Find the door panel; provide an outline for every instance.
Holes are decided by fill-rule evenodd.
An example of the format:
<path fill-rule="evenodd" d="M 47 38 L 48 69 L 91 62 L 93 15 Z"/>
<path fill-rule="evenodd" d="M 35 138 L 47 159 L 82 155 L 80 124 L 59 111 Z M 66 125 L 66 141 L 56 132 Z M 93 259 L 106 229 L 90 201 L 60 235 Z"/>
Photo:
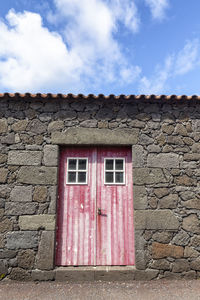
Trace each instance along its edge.
<path fill-rule="evenodd" d="M 57 252 L 56 261 L 57 265 L 95 265 L 96 239 L 96 163 L 96 150 L 87 148 L 69 148 L 62 151 L 60 160 L 59 197 L 58 217 L 57 244 Z M 88 158 L 87 184 L 73 184 L 67 183 L 67 173 L 68 171 L 67 158 Z"/>
<path fill-rule="evenodd" d="M 132 161 L 130 148 L 125 148 L 117 149 L 116 147 L 110 148 L 104 147 L 106 148 L 99 148 L 97 156 L 97 208 L 101 210 L 101 215 L 97 215 L 97 265 L 134 265 L 134 242 L 133 219 L 133 210 L 132 187 Z M 115 184 L 113 185 L 105 184 L 105 166 L 104 162 L 105 158 L 125 158 L 125 184 Z"/>
<path fill-rule="evenodd" d="M 59 190 L 56 247 L 56 264 L 64 266 L 77 265 L 134 265 L 134 241 L 133 218 L 132 179 L 132 161 L 131 148 L 127 147 L 89 147 L 70 147 L 61 151 L 60 158 L 59 183 Z M 88 158 L 88 166 L 87 179 L 85 183 L 82 176 L 79 184 L 77 181 L 79 177 L 78 173 L 85 172 L 83 167 L 79 167 L 79 159 Z M 122 163 L 122 159 L 124 159 L 124 171 L 120 170 Z M 109 181 L 113 174 L 115 179 L 113 183 Z M 107 176 L 105 179 L 105 168 L 107 168 Z M 111 170 L 114 165 L 115 170 Z M 111 159 L 106 162 L 105 159 Z M 109 183 L 105 183 L 106 179 Z M 124 179 L 122 173 L 125 175 Z"/>

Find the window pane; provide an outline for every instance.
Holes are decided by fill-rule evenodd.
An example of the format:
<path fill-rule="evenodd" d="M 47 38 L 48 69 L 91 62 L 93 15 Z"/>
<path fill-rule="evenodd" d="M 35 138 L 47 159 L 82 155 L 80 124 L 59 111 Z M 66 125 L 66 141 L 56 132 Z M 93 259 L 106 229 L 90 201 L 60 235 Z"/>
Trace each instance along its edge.
<path fill-rule="evenodd" d="M 115 169 L 118 170 L 123 170 L 123 160 L 116 160 L 115 163 Z"/>
<path fill-rule="evenodd" d="M 113 183 L 113 172 L 106 172 L 106 181 L 104 182 L 109 183 Z"/>
<path fill-rule="evenodd" d="M 68 183 L 75 183 L 76 181 L 76 172 L 68 172 Z"/>
<path fill-rule="evenodd" d="M 81 183 L 86 183 L 86 172 L 79 172 L 78 175 L 78 182 Z"/>
<path fill-rule="evenodd" d="M 123 174 L 125 173 L 121 172 L 116 172 L 115 175 L 115 182 L 118 183 L 123 183 Z"/>
<path fill-rule="evenodd" d="M 75 159 L 69 159 L 68 163 L 69 165 L 68 166 L 69 170 L 76 170 L 76 166 L 77 160 Z"/>
<path fill-rule="evenodd" d="M 80 159 L 78 162 L 78 169 L 81 170 L 86 170 L 86 159 Z"/>
<path fill-rule="evenodd" d="M 113 161 L 114 163 L 113 159 L 106 159 L 106 170 L 113 170 Z"/>

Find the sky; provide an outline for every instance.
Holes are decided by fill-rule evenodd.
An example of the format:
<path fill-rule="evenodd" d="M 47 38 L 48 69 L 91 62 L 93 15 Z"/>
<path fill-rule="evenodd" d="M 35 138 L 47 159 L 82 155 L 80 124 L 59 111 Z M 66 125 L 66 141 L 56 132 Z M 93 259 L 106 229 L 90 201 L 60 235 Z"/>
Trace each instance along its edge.
<path fill-rule="evenodd" d="M 63 93 L 86 94 L 127 94 L 155 94 L 200 95 L 200 0 L 194 0 L 58 0 L 0 0 L 0 92 Z"/>

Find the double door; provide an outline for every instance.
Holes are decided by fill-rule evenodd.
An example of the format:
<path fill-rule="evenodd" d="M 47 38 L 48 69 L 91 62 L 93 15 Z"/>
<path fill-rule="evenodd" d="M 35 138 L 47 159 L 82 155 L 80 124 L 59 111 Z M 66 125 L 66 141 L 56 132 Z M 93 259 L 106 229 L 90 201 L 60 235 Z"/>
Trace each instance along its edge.
<path fill-rule="evenodd" d="M 133 215 L 132 170 L 132 161 L 131 148 L 127 147 L 78 147 L 70 147 L 62 150 L 60 156 L 58 208 L 57 226 L 56 249 L 56 264 L 64 266 L 99 265 L 134 265 L 134 238 Z"/>

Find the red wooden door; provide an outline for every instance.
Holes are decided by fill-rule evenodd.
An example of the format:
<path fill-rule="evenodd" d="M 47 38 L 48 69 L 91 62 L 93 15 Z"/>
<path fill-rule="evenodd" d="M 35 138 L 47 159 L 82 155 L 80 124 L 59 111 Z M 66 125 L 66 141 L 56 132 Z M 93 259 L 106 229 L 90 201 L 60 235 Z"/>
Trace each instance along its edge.
<path fill-rule="evenodd" d="M 98 147 L 89 148 L 84 147 L 80 148 L 70 148 L 62 150 L 60 162 L 59 191 L 57 230 L 57 238 L 56 265 L 64 265 L 134 265 L 134 241 L 133 218 L 132 177 L 131 149 L 127 147 L 118 148 L 116 147 Z"/>

